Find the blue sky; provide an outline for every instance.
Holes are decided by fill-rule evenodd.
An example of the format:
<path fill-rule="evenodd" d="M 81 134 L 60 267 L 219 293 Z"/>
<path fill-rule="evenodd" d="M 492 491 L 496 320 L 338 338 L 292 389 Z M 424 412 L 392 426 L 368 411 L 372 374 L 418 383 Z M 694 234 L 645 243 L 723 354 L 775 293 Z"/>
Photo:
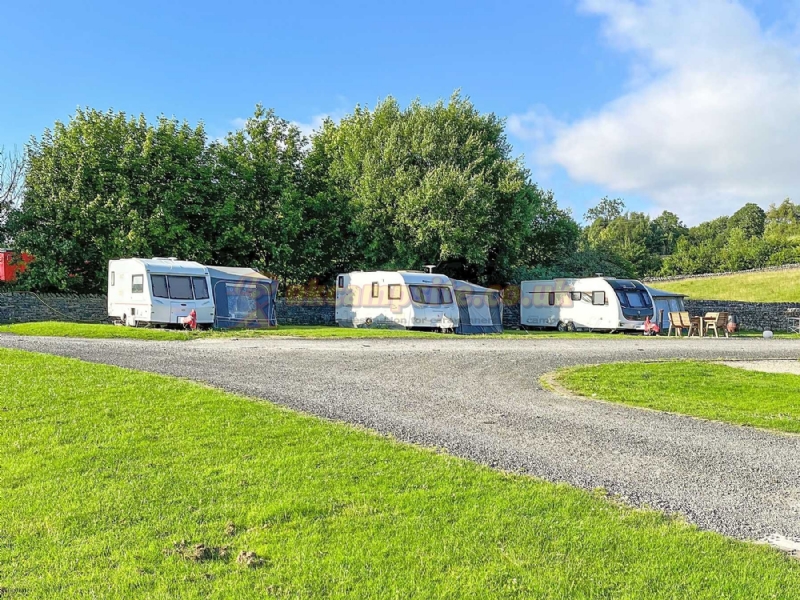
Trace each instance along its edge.
<path fill-rule="evenodd" d="M 776 80 L 790 79 L 790 92 L 800 90 L 800 70 L 797 66 L 797 3 L 793 1 L 665 0 L 553 0 L 493 2 L 225 2 L 198 1 L 191 3 L 36 2 L 6 4 L 0 44 L 0 146 L 21 145 L 57 120 L 67 120 L 77 106 L 112 108 L 153 118 L 161 113 L 194 122 L 204 120 L 210 136 L 222 135 L 261 102 L 283 117 L 310 126 L 321 115 L 341 116 L 358 103 L 371 105 L 389 94 L 406 103 L 417 97 L 426 102 L 447 97 L 458 87 L 481 109 L 510 118 L 510 138 L 518 154 L 524 153 L 537 181 L 555 191 L 559 204 L 572 207 L 578 217 L 602 195 L 623 196 L 630 207 L 655 212 L 669 207 L 691 222 L 728 212 L 749 199 L 764 204 L 790 196 L 800 182 L 787 166 L 768 176 L 754 166 L 745 178 L 740 165 L 752 163 L 753 130 L 736 132 L 734 141 L 719 133 L 744 120 L 757 107 L 739 99 L 717 122 L 689 101 L 714 89 L 740 89 L 747 76 L 758 79 L 764 52 L 775 62 Z M 795 115 L 776 98 L 780 130 L 787 139 L 773 149 L 788 150 Z M 725 65 L 718 64 L 742 39 L 747 50 Z M 761 154 L 772 151 L 774 136 L 755 146 Z M 698 124 L 708 123 L 708 131 L 698 131 Z M 666 110 L 657 99 L 669 98 Z"/>

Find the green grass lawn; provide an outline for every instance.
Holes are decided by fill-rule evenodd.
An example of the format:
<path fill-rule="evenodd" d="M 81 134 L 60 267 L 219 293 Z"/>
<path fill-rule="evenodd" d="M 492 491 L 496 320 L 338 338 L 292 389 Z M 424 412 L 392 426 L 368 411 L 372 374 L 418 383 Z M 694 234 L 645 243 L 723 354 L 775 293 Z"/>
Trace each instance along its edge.
<path fill-rule="evenodd" d="M 125 327 L 106 324 L 90 324 L 49 321 L 45 322 L 22 323 L 0 326 L 0 333 L 11 333 L 19 335 L 37 336 L 72 337 L 100 339 L 123 338 L 164 341 L 175 340 L 186 340 L 196 338 L 201 332 L 194 333 L 175 330 Z"/>
<path fill-rule="evenodd" d="M 317 598 L 321 597 L 382 598 L 794 598 L 800 586 L 800 564 L 770 548 L 727 539 L 653 512 L 625 508 L 599 495 L 516 475 L 500 473 L 463 460 L 406 445 L 358 429 L 313 418 L 181 380 L 21 351 L 0 350 L 0 594 L 1 598 Z"/>
<path fill-rule="evenodd" d="M 188 340 L 212 337 L 269 337 L 276 336 L 314 338 L 426 338 L 441 339 L 446 338 L 463 339 L 476 336 L 465 336 L 428 332 L 386 329 L 359 329 L 330 326 L 280 326 L 276 328 L 260 330 L 235 330 L 197 331 L 193 332 L 174 330 L 124 327 L 104 324 L 87 324 L 56 322 L 38 322 L 36 323 L 23 323 L 0 326 L 0 333 L 11 333 L 19 335 L 94 338 L 130 338 L 144 340 Z M 528 331 L 508 330 L 501 334 L 493 334 L 481 337 L 502 338 L 514 338 L 527 337 L 536 338 L 563 337 L 576 339 L 587 338 L 608 337 L 608 334 L 579 333 L 561 333 L 553 331 Z"/>
<path fill-rule="evenodd" d="M 549 338 L 562 337 L 574 339 L 608 337 L 608 334 L 581 332 L 566 332 L 562 333 L 552 330 L 506 330 L 500 334 L 457 335 L 432 332 L 374 328 L 347 328 L 335 326 L 279 326 L 277 328 L 265 330 L 235 330 L 213 331 L 212 336 L 231 337 L 260 337 L 281 336 L 315 338 L 420 338 L 443 339 L 466 339 L 478 337 L 487 338 Z"/>
<path fill-rule="evenodd" d="M 565 369 L 556 374 L 556 381 L 575 393 L 604 400 L 733 423 L 795 433 L 800 433 L 800 375 L 762 373 L 702 362 L 682 361 L 659 363 L 622 363 Z"/>
<path fill-rule="evenodd" d="M 727 300 L 757 302 L 800 302 L 800 269 L 757 273 L 746 273 L 714 277 L 689 279 L 670 282 L 654 282 L 654 287 L 661 289 L 688 294 L 692 299 Z"/>

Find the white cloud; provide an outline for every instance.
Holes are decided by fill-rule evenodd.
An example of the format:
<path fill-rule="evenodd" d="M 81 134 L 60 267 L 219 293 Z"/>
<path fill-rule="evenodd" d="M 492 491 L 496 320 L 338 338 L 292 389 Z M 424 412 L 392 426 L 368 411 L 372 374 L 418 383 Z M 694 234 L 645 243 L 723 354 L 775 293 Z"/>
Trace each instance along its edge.
<path fill-rule="evenodd" d="M 602 17 L 604 34 L 609 43 L 633 57 L 631 81 L 625 93 L 590 116 L 562 124 L 541 109 L 509 117 L 509 130 L 518 137 L 538 144 L 537 161 L 562 166 L 573 180 L 603 186 L 616 193 L 629 193 L 650 198 L 660 209 L 670 209 L 693 222 L 731 212 L 749 200 L 764 205 L 791 195 L 799 198 L 800 176 L 796 157 L 800 138 L 800 64 L 796 45 L 763 29 L 755 16 L 735 0 L 582 0 L 581 12 Z"/>
<path fill-rule="evenodd" d="M 336 122 L 340 121 L 347 113 L 350 105 L 346 97 L 339 95 L 336 98 L 336 108 L 332 110 L 314 115 L 307 121 L 292 121 L 292 124 L 298 127 L 301 132 L 306 138 L 310 139 L 314 133 L 320 130 L 325 120 L 330 119 Z"/>
<path fill-rule="evenodd" d="M 329 118 L 335 121 L 341 120 L 346 113 L 343 104 L 346 100 L 341 97 L 338 98 L 340 107 L 330 112 L 313 115 L 308 121 L 289 121 L 299 129 L 303 136 L 310 140 L 311 136 L 322 127 L 325 120 Z M 247 123 L 248 118 L 238 117 L 230 120 L 230 124 L 235 130 L 243 129 Z M 221 143 L 225 143 L 225 136 L 219 136 L 214 139 Z"/>
<path fill-rule="evenodd" d="M 310 139 L 313 134 L 321 128 L 327 117 L 336 120 L 340 119 L 342 115 L 325 113 L 313 115 L 309 121 L 302 122 L 298 121 L 291 121 L 301 132 L 306 138 Z"/>
<path fill-rule="evenodd" d="M 238 117 L 233 119 L 232 119 L 230 123 L 236 130 L 244 128 L 247 122 L 247 118 Z"/>

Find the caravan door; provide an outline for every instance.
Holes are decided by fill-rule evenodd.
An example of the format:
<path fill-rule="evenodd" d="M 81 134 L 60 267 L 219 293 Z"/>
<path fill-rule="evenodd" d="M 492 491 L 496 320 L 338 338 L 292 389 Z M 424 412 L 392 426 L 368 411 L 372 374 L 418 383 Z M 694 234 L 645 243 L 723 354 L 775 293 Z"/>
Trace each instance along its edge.
<path fill-rule="evenodd" d="M 198 323 L 207 324 L 213 323 L 214 317 L 214 305 L 209 293 L 209 286 L 207 276 L 171 275 L 152 274 L 151 278 L 154 300 L 158 298 L 169 299 L 169 324 L 178 324 L 195 309 Z"/>
<path fill-rule="evenodd" d="M 409 290 L 413 306 L 413 327 L 417 327 L 441 329 L 453 329 L 458 325 L 459 319 L 458 309 L 454 297 L 452 288 L 447 286 L 420 284 L 409 284 Z"/>

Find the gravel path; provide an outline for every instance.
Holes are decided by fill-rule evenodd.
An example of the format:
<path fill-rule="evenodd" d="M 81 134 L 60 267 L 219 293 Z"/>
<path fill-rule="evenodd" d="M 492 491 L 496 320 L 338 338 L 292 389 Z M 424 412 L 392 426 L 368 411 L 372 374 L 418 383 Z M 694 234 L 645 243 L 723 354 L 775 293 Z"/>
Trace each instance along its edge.
<path fill-rule="evenodd" d="M 0 336 L 0 345 L 61 355 L 190 378 L 329 418 L 364 425 L 406 441 L 445 448 L 451 453 L 491 465 L 585 488 L 603 487 L 634 505 L 647 505 L 682 514 L 701 527 L 744 539 L 763 539 L 771 535 L 800 540 L 800 436 L 778 434 L 675 415 L 556 395 L 541 388 L 538 377 L 561 366 L 616 361 L 678 358 L 718 360 L 795 359 L 800 355 L 800 343 L 792 340 L 610 338 L 606 340 L 554 339 L 489 340 L 485 339 L 306 340 L 281 338 L 160 343 L 125 340 L 86 340 Z"/>
<path fill-rule="evenodd" d="M 770 373 L 776 373 L 800 375 L 800 360 L 794 359 L 790 360 L 754 360 L 732 361 L 721 361 L 724 365 L 740 369 Z"/>

